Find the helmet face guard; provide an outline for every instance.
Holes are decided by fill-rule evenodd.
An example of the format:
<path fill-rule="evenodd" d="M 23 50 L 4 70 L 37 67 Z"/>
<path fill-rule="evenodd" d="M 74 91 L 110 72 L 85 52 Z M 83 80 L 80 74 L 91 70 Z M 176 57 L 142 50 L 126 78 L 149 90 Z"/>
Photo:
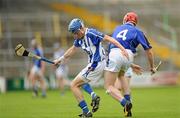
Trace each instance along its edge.
<path fill-rule="evenodd" d="M 77 18 L 74 19 L 70 22 L 68 27 L 68 31 L 72 33 L 75 33 L 83 27 L 84 27 L 83 21 Z"/>
<path fill-rule="evenodd" d="M 136 25 L 138 21 L 138 17 L 136 13 L 132 12 L 129 12 L 124 16 L 123 20 L 123 24 L 129 22 L 134 23 L 132 24 Z"/>

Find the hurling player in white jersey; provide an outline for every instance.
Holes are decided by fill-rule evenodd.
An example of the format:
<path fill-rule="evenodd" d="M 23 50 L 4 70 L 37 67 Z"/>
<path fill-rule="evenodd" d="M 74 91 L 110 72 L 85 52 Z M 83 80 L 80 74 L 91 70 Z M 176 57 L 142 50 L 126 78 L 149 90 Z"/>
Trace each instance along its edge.
<path fill-rule="evenodd" d="M 60 94 L 63 95 L 64 95 L 64 88 L 67 77 L 68 73 L 67 75 L 68 71 L 68 66 L 65 64 L 61 64 L 57 69 L 55 66 L 56 70 L 55 73 L 57 84 L 60 90 Z M 54 46 L 54 56 L 53 54 L 54 59 L 56 59 L 60 57 L 64 54 L 64 50 L 61 48 L 60 47 L 59 43 L 55 43 Z"/>
<path fill-rule="evenodd" d="M 101 41 L 106 41 L 110 42 L 118 47 L 121 51 L 118 51 L 126 58 L 128 58 L 128 55 L 126 51 L 122 46 L 120 43 L 119 43 L 113 38 L 100 32 L 95 29 L 85 27 L 81 19 L 75 18 L 69 23 L 68 30 L 73 34 L 74 38 L 74 42 L 73 46 L 68 49 L 63 56 L 55 60 L 54 59 L 55 64 L 61 63 L 66 59 L 70 57 L 76 52 L 79 47 L 85 51 L 88 55 L 88 64 L 75 78 L 72 82 L 71 85 L 71 89 L 75 97 L 78 102 L 79 106 L 82 110 L 82 114 L 78 115 L 81 117 L 92 117 L 92 114 L 88 108 L 88 107 L 84 99 L 83 95 L 81 91 L 81 87 L 92 96 L 92 101 L 91 105 L 93 108 L 92 107 L 92 112 L 98 111 L 97 110 L 99 106 L 100 97 L 95 94 L 92 89 L 88 82 L 93 81 L 101 77 L 106 64 L 105 59 L 105 53 L 101 43 Z"/>

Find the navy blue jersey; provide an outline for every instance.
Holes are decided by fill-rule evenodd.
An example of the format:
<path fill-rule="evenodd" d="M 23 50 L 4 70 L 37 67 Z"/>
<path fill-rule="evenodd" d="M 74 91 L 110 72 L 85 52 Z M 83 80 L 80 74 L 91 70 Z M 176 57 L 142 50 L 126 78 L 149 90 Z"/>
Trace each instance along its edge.
<path fill-rule="evenodd" d="M 42 50 L 38 48 L 35 48 L 33 51 L 33 53 L 37 55 L 42 57 L 43 55 Z M 34 65 L 38 67 L 39 68 L 41 68 L 41 61 L 36 59 L 33 59 L 33 61 Z"/>
<path fill-rule="evenodd" d="M 89 63 L 93 63 L 96 62 L 94 63 L 101 61 L 105 58 L 105 53 L 101 43 L 102 39 L 103 41 L 104 35 L 104 34 L 100 32 L 95 29 L 91 29 L 93 28 L 89 29 L 87 28 L 85 32 L 85 35 L 83 39 L 75 39 L 74 42 L 74 46 L 77 47 L 81 47 L 88 55 L 89 59 Z"/>
<path fill-rule="evenodd" d="M 146 50 L 152 48 L 150 45 L 150 44 L 144 34 L 141 30 L 134 26 L 130 23 L 126 23 L 126 24 L 121 25 L 117 27 L 113 33 L 112 37 L 116 39 L 125 49 L 129 49 L 134 53 L 136 53 L 136 49 L 139 44 L 141 44 L 144 50 Z M 118 47 L 113 44 L 110 44 L 109 47 L 110 49 L 115 48 L 116 48 Z"/>

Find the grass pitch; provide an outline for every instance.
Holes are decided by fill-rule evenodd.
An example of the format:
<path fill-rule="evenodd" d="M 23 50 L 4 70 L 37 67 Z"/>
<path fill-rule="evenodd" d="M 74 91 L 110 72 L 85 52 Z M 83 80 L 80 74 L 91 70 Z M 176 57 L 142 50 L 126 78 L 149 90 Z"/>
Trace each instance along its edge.
<path fill-rule="evenodd" d="M 78 118 L 77 114 L 81 113 L 80 107 L 78 109 L 77 103 L 74 98 L 70 91 L 66 91 L 65 96 L 60 96 L 59 91 L 48 91 L 47 93 L 48 97 L 44 99 L 40 97 L 36 98 L 32 98 L 31 91 L 13 91 L 5 94 L 0 94 L 0 118 Z M 133 108 L 132 110 L 133 114 L 133 118 L 180 118 L 180 87 L 160 87 L 156 88 L 136 88 L 132 89 L 133 103 Z M 105 89 L 94 89 L 101 97 L 101 103 L 99 111 L 93 114 L 93 118 L 123 118 L 123 109 L 118 102 L 113 99 L 109 96 L 105 94 Z M 86 101 L 90 104 L 91 100 L 89 96 L 85 93 L 84 93 Z M 89 106 L 90 110 L 92 108 Z"/>

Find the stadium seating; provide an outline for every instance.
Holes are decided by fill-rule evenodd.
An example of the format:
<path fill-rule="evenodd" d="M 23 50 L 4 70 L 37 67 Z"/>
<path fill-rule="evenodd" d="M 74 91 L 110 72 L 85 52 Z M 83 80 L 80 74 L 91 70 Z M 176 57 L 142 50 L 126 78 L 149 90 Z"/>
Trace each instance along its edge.
<path fill-rule="evenodd" d="M 30 46 L 30 41 L 34 36 L 35 38 L 37 33 L 40 33 L 42 41 L 45 51 L 45 55 L 47 58 L 51 58 L 53 53 L 52 46 L 54 42 L 60 42 L 65 49 L 72 44 L 72 37 L 67 33 L 67 29 L 68 21 L 74 17 L 79 17 L 85 20 L 85 24 L 92 27 L 95 27 L 108 34 L 111 34 L 113 30 L 121 21 L 124 14 L 129 10 L 136 10 L 139 14 L 140 20 L 139 25 L 143 28 L 150 40 L 153 46 L 155 53 L 156 57 L 158 57 L 166 62 L 165 67 L 169 67 L 169 65 L 172 65 L 172 68 L 180 68 L 180 55 L 178 51 L 173 49 L 172 45 L 171 34 L 167 32 L 165 28 L 157 26 L 159 22 L 162 21 L 162 24 L 169 22 L 162 19 L 167 15 L 164 15 L 156 4 L 161 2 L 161 0 L 154 2 L 142 0 L 140 4 L 135 2 L 124 1 L 120 1 L 114 0 L 110 2 L 107 1 L 101 5 L 101 1 L 96 0 L 85 2 L 83 0 L 77 1 L 61 1 L 51 0 L 53 1 L 40 0 L 35 4 L 31 1 L 23 2 L 20 0 L 12 1 L 14 0 L 9 0 L 4 3 L 0 9 L 1 13 L 0 20 L 0 28 L 2 36 L 0 38 L 0 48 L 1 46 L 0 55 L 0 68 L 1 70 L 0 75 L 9 76 L 17 76 L 24 71 L 24 68 L 27 68 L 31 61 L 31 59 L 27 59 L 16 57 L 13 50 L 16 44 L 20 42 L 24 44 L 26 48 Z M 179 26 L 177 20 L 179 16 L 175 16 L 174 10 L 179 10 L 176 4 L 178 0 L 174 0 L 172 3 L 161 4 L 162 9 L 165 9 L 168 5 L 167 13 L 169 13 L 169 20 L 171 20 L 170 24 L 176 32 L 176 37 L 180 37 Z M 75 75 L 86 62 L 85 59 L 85 55 L 78 53 L 71 61 L 69 64 L 70 68 L 70 75 Z M 59 36 L 55 36 L 54 25 L 54 16 L 58 16 L 59 26 L 61 32 Z M 148 64 L 141 63 L 143 58 L 142 56 L 138 56 L 136 60 L 139 64 L 146 65 Z M 78 63 L 79 59 L 82 59 L 82 64 L 78 69 L 76 68 Z M 11 8 L 8 8 L 8 5 L 11 5 Z M 177 40 L 178 45 L 179 40 Z M 48 75 L 49 70 L 47 70 Z M 173 23 L 176 22 L 177 24 Z"/>

